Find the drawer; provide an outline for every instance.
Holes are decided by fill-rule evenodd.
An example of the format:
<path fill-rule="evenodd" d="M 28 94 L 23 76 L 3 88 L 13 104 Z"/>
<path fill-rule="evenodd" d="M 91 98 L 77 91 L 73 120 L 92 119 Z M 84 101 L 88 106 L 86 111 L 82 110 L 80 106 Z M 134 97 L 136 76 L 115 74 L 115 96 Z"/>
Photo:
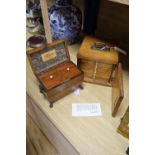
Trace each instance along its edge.
<path fill-rule="evenodd" d="M 64 64 L 63 68 L 60 70 L 61 78 L 62 76 L 62 81 L 65 81 L 74 77 L 80 74 L 81 74 L 81 70 L 80 72 L 79 69 L 73 64 Z"/>
<path fill-rule="evenodd" d="M 50 89 L 56 86 L 60 83 L 61 80 L 62 82 L 62 78 L 60 72 L 56 70 L 49 70 L 47 73 L 43 74 L 40 76 L 39 75 L 39 79 L 41 83 L 44 87 L 46 89 Z"/>
<path fill-rule="evenodd" d="M 57 67 L 49 69 L 49 70 L 44 73 L 43 73 L 38 77 L 42 85 L 44 86 L 45 90 L 49 90 L 63 83 L 80 74 L 81 74 L 81 71 L 72 63 L 65 63 L 63 64 L 57 66 Z"/>

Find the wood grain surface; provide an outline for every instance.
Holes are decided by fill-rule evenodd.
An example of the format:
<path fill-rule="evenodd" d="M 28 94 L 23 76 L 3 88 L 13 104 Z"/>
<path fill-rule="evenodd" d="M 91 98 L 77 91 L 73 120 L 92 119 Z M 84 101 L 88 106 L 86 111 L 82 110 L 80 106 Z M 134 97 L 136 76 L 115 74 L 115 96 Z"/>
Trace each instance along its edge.
<path fill-rule="evenodd" d="M 87 82 L 97 84 L 108 86 L 110 86 L 111 85 L 109 81 L 110 81 L 113 70 L 113 65 L 109 64 L 101 63 L 94 61 L 96 60 L 92 61 L 84 59 L 78 59 L 78 66 L 84 73 L 84 81 Z"/>
<path fill-rule="evenodd" d="M 119 47 L 123 49 L 128 53 L 129 51 L 129 5 L 124 4 L 129 1 L 127 0 L 110 0 L 112 1 L 106 0 L 100 0 L 99 12 L 98 13 L 97 25 L 95 33 L 96 36 L 108 41 L 112 42 Z M 117 1 L 120 1 L 120 3 L 115 2 Z"/>
<path fill-rule="evenodd" d="M 52 144 L 57 148 L 58 152 L 62 155 L 79 155 L 79 154 L 73 146 L 68 141 L 63 135 L 48 118 L 34 102 L 27 94 L 27 106 L 26 104 L 27 110 L 27 114 L 31 116 L 32 119 L 37 125 L 46 136 L 51 143 Z M 35 135 L 35 132 L 34 135 L 32 137 L 36 136 Z M 45 147 L 46 149 L 46 146 Z M 37 151 L 37 148 L 36 149 Z"/>
<path fill-rule="evenodd" d="M 115 74 L 114 78 L 112 82 L 112 114 L 113 118 L 115 116 L 122 101 L 124 97 L 124 91 L 123 84 L 122 69 L 121 63 L 119 63 L 115 70 Z"/>
<path fill-rule="evenodd" d="M 129 0 L 108 0 L 110 1 L 122 4 L 129 5 Z"/>
<path fill-rule="evenodd" d="M 123 136 L 129 139 L 129 106 L 128 108 L 121 120 L 120 124 L 117 130 L 117 132 L 121 134 Z"/>
<path fill-rule="evenodd" d="M 45 96 L 46 98 L 50 103 L 50 107 L 53 107 L 53 105 L 55 102 L 55 101 L 59 100 L 64 97 L 68 95 L 78 88 L 82 88 L 80 87 L 84 88 L 82 87 L 83 75 L 84 74 L 82 74 L 78 76 L 77 76 L 72 79 L 68 80 L 70 81 L 64 82 L 64 83 L 59 85 L 59 86 L 55 88 L 45 92 Z"/>
<path fill-rule="evenodd" d="M 68 63 L 63 63 L 59 65 L 57 65 L 54 69 L 52 68 L 48 69 L 47 71 L 40 75 L 38 77 L 41 83 L 45 88 L 47 90 L 49 90 L 59 85 L 64 83 L 67 79 L 67 81 L 70 80 L 75 77 L 81 74 L 81 71 L 71 62 L 66 62 Z M 49 77 L 52 76 L 52 78 Z M 70 70 L 67 70 L 68 69 Z"/>
<path fill-rule="evenodd" d="M 40 109 L 40 111 L 48 121 L 46 124 L 52 123 L 55 127 L 63 136 L 59 136 L 59 138 L 65 137 L 69 143 L 65 142 L 60 145 L 60 141 L 55 144 L 57 149 L 65 152 L 64 148 L 72 148 L 71 150 L 67 149 L 69 153 L 74 147 L 76 151 L 71 155 L 77 154 L 84 155 L 125 155 L 125 152 L 129 144 L 128 140 L 124 138 L 116 132 L 120 122 L 120 119 L 124 114 L 128 106 L 128 71 L 124 70 L 123 69 L 124 92 L 124 98 L 115 118 L 111 117 L 111 102 L 112 88 L 108 87 L 86 83 L 84 83 L 84 90 L 80 90 L 80 95 L 76 95 L 72 93 L 59 100 L 54 104 L 53 108 L 49 108 L 49 103 L 39 91 L 39 84 L 31 69 L 31 68 L 29 63 L 27 59 L 27 92 L 30 97 L 35 101 L 34 105 Z M 100 103 L 102 112 L 102 116 L 98 117 L 72 117 L 71 112 L 72 112 L 71 108 L 72 104 L 76 102 L 78 103 L 85 102 L 96 102 Z M 80 44 L 76 44 L 69 47 L 69 51 L 72 61 L 76 64 L 77 60 L 76 56 L 78 49 L 79 51 Z M 46 135 L 54 135 L 47 125 L 43 124 L 42 128 L 44 127 L 44 133 L 46 130 Z M 42 117 L 38 117 L 40 121 L 41 119 L 44 124 Z M 66 143 L 67 146 L 62 144 Z M 37 114 L 40 116 L 40 113 Z"/>
<path fill-rule="evenodd" d="M 38 127 L 29 115 L 28 113 L 26 116 L 26 132 L 27 146 L 27 150 L 26 154 L 29 155 L 59 155 L 59 154 L 55 148 L 49 141 L 45 135 L 43 133 Z"/>
<path fill-rule="evenodd" d="M 51 32 L 50 23 L 48 15 L 48 10 L 47 1 L 45 0 L 40 0 L 40 3 L 42 14 L 44 26 L 46 39 L 48 43 L 52 41 L 52 36 Z"/>
<path fill-rule="evenodd" d="M 110 53 L 109 51 L 102 52 L 102 51 L 92 49 L 91 46 L 96 42 L 100 42 L 105 43 L 104 41 L 97 38 L 95 38 L 91 36 L 86 36 L 83 41 L 78 52 L 77 57 L 81 59 L 85 59 L 93 61 L 95 60 L 95 61 L 104 63 L 109 64 L 117 64 L 118 62 L 118 52 L 114 51 L 116 50 L 110 49 Z"/>

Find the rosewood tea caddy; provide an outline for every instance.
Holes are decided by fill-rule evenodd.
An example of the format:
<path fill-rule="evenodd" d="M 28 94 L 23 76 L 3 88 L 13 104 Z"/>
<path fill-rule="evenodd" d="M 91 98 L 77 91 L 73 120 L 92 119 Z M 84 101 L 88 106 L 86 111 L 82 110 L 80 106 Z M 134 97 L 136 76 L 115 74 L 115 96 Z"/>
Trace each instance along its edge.
<path fill-rule="evenodd" d="M 66 42 L 65 40 L 60 40 L 47 44 L 47 46 L 46 47 L 38 48 L 27 51 L 27 55 L 29 59 L 32 69 L 40 84 L 40 92 L 44 94 L 49 101 L 50 103 L 50 107 L 52 107 L 54 102 L 55 101 L 63 97 L 74 90 L 78 87 L 82 88 L 82 83 L 84 75 L 82 71 L 80 71 L 77 67 L 70 59 L 70 58 Z"/>

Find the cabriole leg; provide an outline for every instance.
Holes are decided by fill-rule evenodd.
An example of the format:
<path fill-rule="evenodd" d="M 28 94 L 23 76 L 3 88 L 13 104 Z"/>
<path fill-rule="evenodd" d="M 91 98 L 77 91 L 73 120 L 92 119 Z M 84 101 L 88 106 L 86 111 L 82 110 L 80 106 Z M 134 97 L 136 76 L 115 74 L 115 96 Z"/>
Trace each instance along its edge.
<path fill-rule="evenodd" d="M 40 93 L 43 93 L 43 87 L 40 85 L 39 84 Z"/>
<path fill-rule="evenodd" d="M 50 108 L 54 107 L 53 106 L 53 102 L 50 102 Z"/>
<path fill-rule="evenodd" d="M 82 83 L 80 86 L 79 84 L 79 88 L 83 90 L 84 88 Z"/>

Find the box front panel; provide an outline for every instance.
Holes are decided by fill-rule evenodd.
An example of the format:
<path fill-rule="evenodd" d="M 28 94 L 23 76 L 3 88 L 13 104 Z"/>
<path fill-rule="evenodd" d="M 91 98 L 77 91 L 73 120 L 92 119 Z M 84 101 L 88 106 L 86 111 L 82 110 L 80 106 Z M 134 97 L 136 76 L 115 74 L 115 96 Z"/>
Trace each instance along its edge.
<path fill-rule="evenodd" d="M 81 84 L 82 84 L 83 80 L 83 74 L 80 74 L 80 75 L 66 82 L 61 85 L 60 84 L 57 88 L 56 86 L 55 88 L 48 91 L 46 91 L 46 94 L 47 96 L 50 101 L 54 101 L 56 97 L 57 99 L 57 96 L 59 100 L 59 97 L 69 91 L 72 91 L 76 88 Z"/>
<path fill-rule="evenodd" d="M 102 80 L 104 80 L 108 82 L 111 75 L 112 69 L 112 65 L 101 63 L 96 63 L 97 68 L 96 66 L 96 72 L 95 79 Z"/>
<path fill-rule="evenodd" d="M 113 65 L 111 63 L 111 65 L 103 63 L 92 61 L 84 59 L 78 59 L 78 64 L 80 68 L 84 73 L 84 81 L 98 84 L 109 85 L 109 80 L 111 77 Z"/>
<path fill-rule="evenodd" d="M 82 59 L 79 59 L 78 61 L 80 68 L 84 73 L 84 77 L 92 78 L 93 76 L 95 64 L 95 62 Z"/>
<path fill-rule="evenodd" d="M 67 62 L 69 63 L 64 63 L 59 65 L 53 69 L 54 68 L 49 69 L 48 71 L 43 74 L 39 75 L 38 77 L 40 81 L 46 90 L 49 90 L 59 85 L 60 85 L 65 82 L 76 76 L 81 74 L 81 72 L 73 63 Z"/>

